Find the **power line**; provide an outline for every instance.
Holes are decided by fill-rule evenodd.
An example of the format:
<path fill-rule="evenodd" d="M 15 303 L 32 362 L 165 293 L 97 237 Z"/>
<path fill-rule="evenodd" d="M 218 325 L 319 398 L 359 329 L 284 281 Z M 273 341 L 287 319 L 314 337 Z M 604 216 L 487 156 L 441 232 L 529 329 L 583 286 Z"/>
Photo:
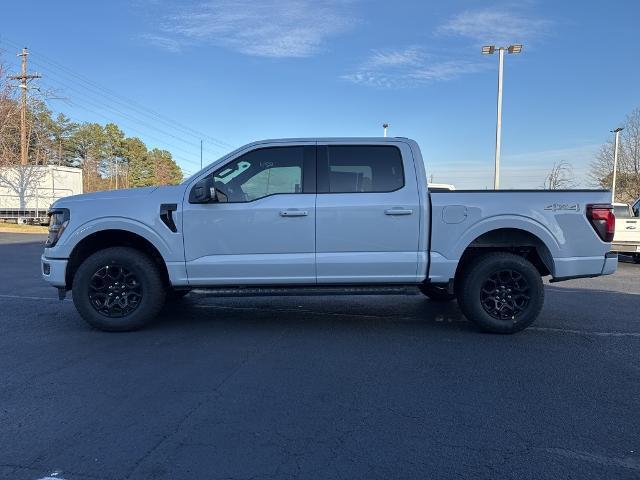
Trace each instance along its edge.
<path fill-rule="evenodd" d="M 103 114 L 76 102 L 72 102 L 73 104 L 82 109 L 102 117 L 108 121 L 113 122 L 113 118 L 106 116 Z M 199 165 L 199 162 L 181 157 L 172 154 L 172 158 L 176 160 L 181 162 L 190 163 L 195 165 Z M 134 128 L 126 127 L 130 130 L 133 130 L 134 132 L 143 133 L 138 130 Z M 168 147 L 173 151 L 176 147 L 169 145 Z M 154 138 L 153 136 L 149 138 Z M 189 154 L 189 152 L 186 153 Z"/>
<path fill-rule="evenodd" d="M 63 71 L 68 76 L 74 77 L 94 90 L 100 91 L 114 99 L 118 99 L 120 103 L 125 102 L 124 104 L 133 110 L 137 110 L 144 115 L 151 116 L 182 131 L 199 139 L 204 138 L 212 143 L 224 148 L 234 148 L 229 143 L 182 124 L 139 103 L 139 102 L 123 96 L 101 85 L 80 74 L 39 52 L 34 51 L 38 56 L 38 61 L 40 65 L 47 63 L 53 68 Z M 15 43 L 4 37 L 4 41 L 10 45 Z"/>
<path fill-rule="evenodd" d="M 83 101 L 97 108 L 105 108 L 118 116 L 150 129 L 156 131 L 164 136 L 167 136 L 193 147 L 197 148 L 196 144 L 167 131 L 134 117 L 119 109 L 111 106 L 103 102 L 98 101 L 86 95 L 83 91 L 73 87 L 66 86 L 67 89 L 77 93 L 75 95 L 81 97 Z M 55 80 L 46 82 L 47 84 L 62 85 L 59 81 Z M 76 103 L 75 100 L 67 99 L 70 103 Z M 211 151 L 209 151 L 212 155 L 219 156 L 219 154 L 215 154 Z M 183 151 L 187 150 L 181 149 Z"/>

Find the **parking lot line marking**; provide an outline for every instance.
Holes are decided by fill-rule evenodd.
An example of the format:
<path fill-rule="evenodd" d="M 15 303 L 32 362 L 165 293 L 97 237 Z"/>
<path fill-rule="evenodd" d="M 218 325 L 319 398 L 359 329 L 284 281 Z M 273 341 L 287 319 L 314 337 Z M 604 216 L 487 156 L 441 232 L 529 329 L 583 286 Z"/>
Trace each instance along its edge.
<path fill-rule="evenodd" d="M 640 338 L 640 332 L 610 332 L 588 331 L 578 330 L 572 329 L 568 329 L 549 327 L 528 327 L 527 330 L 536 331 L 541 331 L 558 332 L 574 334 L 585 335 L 599 336 L 608 337 L 636 337 Z"/>
<path fill-rule="evenodd" d="M 4 294 L 0 294 L 0 299 L 2 298 L 13 299 L 36 300 L 52 300 L 59 301 L 59 299 L 54 297 L 44 297 L 30 296 L 10 295 Z M 70 301 L 69 299 L 65 299 L 65 301 Z"/>
<path fill-rule="evenodd" d="M 588 292 L 592 289 L 581 289 L 569 287 L 552 286 L 552 288 L 545 289 L 545 293 L 582 293 Z M 628 295 L 640 295 L 640 293 L 636 292 L 632 292 L 617 290 L 595 290 L 597 291 L 609 293 L 618 293 Z"/>

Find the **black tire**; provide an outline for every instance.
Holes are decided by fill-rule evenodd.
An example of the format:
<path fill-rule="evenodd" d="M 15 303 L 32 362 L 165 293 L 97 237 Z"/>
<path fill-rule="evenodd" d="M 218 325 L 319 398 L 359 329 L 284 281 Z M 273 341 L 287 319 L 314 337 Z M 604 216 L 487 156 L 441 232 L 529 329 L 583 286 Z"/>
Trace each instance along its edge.
<path fill-rule="evenodd" d="M 438 302 L 445 302 L 453 300 L 456 298 L 456 294 L 449 292 L 446 286 L 444 286 L 433 284 L 423 284 L 419 286 L 419 290 L 426 296 L 431 300 Z"/>
<path fill-rule="evenodd" d="M 544 301 L 544 289 L 540 274 L 532 263 L 520 256 L 504 252 L 494 252 L 482 255 L 473 260 L 464 270 L 458 282 L 457 294 L 459 306 L 466 317 L 485 331 L 494 333 L 511 334 L 523 330 L 533 323 L 541 311 Z"/>
<path fill-rule="evenodd" d="M 97 252 L 88 257 L 79 267 L 73 279 L 72 294 L 74 303 L 82 318 L 95 328 L 105 331 L 127 331 L 139 329 L 151 321 L 162 309 L 165 299 L 165 289 L 159 269 L 152 259 L 138 250 L 126 247 L 112 247 Z"/>
<path fill-rule="evenodd" d="M 180 290 L 173 289 L 169 289 L 166 293 L 166 301 L 169 302 L 177 302 L 183 299 L 186 295 L 190 293 L 190 289 Z"/>
<path fill-rule="evenodd" d="M 638 264 L 640 264 L 640 253 L 634 253 L 633 256 L 633 263 Z"/>

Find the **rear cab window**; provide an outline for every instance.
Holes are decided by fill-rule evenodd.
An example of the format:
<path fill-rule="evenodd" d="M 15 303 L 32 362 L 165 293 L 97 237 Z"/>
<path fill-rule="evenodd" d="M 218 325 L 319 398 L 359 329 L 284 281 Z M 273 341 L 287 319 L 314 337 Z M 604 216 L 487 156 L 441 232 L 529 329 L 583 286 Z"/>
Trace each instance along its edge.
<path fill-rule="evenodd" d="M 404 170 L 402 156 L 398 147 L 389 145 L 331 145 L 318 148 L 318 193 L 380 193 L 391 192 L 401 189 L 405 184 Z"/>

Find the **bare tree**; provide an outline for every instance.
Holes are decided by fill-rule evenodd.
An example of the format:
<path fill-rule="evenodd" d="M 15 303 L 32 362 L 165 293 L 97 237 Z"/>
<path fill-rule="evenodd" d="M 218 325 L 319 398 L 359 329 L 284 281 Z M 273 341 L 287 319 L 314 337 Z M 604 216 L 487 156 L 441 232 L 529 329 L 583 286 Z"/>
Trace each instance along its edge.
<path fill-rule="evenodd" d="M 550 190 L 567 189 L 573 188 L 575 185 L 575 178 L 571 164 L 563 160 L 554 164 L 551 170 L 544 180 L 543 188 Z"/>
<path fill-rule="evenodd" d="M 42 209 L 42 205 L 38 205 L 38 200 L 39 196 L 38 189 L 41 182 L 47 174 L 47 167 L 33 164 L 22 165 L 17 163 L 17 165 L 0 167 L 0 187 L 4 187 L 13 196 L 18 197 L 19 209 L 22 210 L 37 206 Z M 29 205 L 29 199 L 36 199 Z"/>
<path fill-rule="evenodd" d="M 616 200 L 627 203 L 631 203 L 640 196 L 640 108 L 635 108 L 625 119 L 623 125 L 624 129 L 621 133 L 618 158 L 618 168 L 616 184 Z M 593 184 L 608 189 L 612 189 L 612 183 L 614 156 L 614 143 L 612 135 L 610 140 L 602 147 L 591 165 L 590 176 Z"/>

